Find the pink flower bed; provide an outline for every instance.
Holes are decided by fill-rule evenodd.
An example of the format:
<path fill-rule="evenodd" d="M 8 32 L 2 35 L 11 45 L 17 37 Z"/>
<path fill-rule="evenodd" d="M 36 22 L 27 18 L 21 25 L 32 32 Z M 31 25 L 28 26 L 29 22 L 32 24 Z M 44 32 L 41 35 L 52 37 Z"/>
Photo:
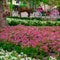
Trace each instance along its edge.
<path fill-rule="evenodd" d="M 52 26 L 54 27 L 49 26 L 39 27 L 34 26 L 30 26 L 16 25 L 18 26 L 13 26 L 9 27 L 11 26 L 4 28 L 1 29 L 0 27 L 0 40 L 2 40 L 7 41 L 7 40 L 13 43 L 17 43 L 15 44 L 21 43 L 23 47 L 24 46 L 29 46 L 27 47 L 32 46 L 33 47 L 38 46 L 41 48 L 39 49 L 44 49 L 45 53 L 46 52 L 50 51 L 51 48 L 53 51 L 60 52 L 60 26 L 55 26 L 57 27 Z"/>

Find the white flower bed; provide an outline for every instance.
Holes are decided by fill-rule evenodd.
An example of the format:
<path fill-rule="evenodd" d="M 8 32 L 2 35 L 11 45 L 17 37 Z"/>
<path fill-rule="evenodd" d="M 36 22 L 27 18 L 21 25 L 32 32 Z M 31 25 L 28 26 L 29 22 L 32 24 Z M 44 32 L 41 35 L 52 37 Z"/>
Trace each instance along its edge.
<path fill-rule="evenodd" d="M 2 49 L 0 49 L 0 60 L 39 60 L 41 59 L 30 58 L 32 57 L 27 57 L 27 55 L 25 53 L 24 55 L 22 51 L 19 55 L 16 51 L 10 51 L 12 52 L 5 51 Z M 50 56 L 51 57 L 47 60 L 58 60 L 54 57 Z"/>

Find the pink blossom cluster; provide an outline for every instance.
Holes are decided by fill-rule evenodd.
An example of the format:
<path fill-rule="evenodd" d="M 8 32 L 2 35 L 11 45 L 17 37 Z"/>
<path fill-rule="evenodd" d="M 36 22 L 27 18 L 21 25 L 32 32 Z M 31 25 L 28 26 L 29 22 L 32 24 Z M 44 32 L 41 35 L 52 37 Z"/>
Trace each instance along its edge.
<path fill-rule="evenodd" d="M 21 43 L 22 46 L 27 46 L 27 47 L 31 46 L 34 47 L 38 46 L 41 48 L 39 49 L 44 49 L 45 52 L 47 52 L 51 50 L 52 48 L 52 50 L 58 52 L 56 51 L 60 52 L 60 26 L 46 26 L 40 27 L 32 26 L 28 26 L 19 25 L 15 26 L 11 26 L 4 28 L 1 29 L 0 27 L 0 40 L 2 40 L 7 41 L 7 40 L 11 42 L 16 44 Z"/>
<path fill-rule="evenodd" d="M 59 14 L 59 12 L 57 8 L 55 8 L 51 10 L 50 15 L 58 16 Z"/>

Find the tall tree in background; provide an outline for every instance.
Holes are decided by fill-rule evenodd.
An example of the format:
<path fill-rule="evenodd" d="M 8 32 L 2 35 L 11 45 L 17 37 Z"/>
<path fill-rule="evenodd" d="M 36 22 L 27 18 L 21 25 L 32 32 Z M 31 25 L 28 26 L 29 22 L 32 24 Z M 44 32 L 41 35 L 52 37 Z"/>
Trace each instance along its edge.
<path fill-rule="evenodd" d="M 2 16 L 4 15 L 3 3 L 3 0 L 2 0 L 0 2 L 0 27 L 3 27 L 8 25 L 6 21 L 6 17 Z M 5 1 L 7 0 L 4 0 Z"/>
<path fill-rule="evenodd" d="M 57 6 L 59 4 L 60 6 L 60 0 L 43 0 L 41 1 L 45 4 L 47 4 L 53 7 L 53 6 Z"/>
<path fill-rule="evenodd" d="M 27 7 L 30 8 L 30 0 L 19 0 L 23 2 L 25 1 L 27 3 Z"/>
<path fill-rule="evenodd" d="M 25 1 L 27 3 L 27 7 L 29 8 L 33 7 L 32 8 L 36 9 L 39 4 L 40 4 L 40 0 L 19 0 L 21 1 Z"/>

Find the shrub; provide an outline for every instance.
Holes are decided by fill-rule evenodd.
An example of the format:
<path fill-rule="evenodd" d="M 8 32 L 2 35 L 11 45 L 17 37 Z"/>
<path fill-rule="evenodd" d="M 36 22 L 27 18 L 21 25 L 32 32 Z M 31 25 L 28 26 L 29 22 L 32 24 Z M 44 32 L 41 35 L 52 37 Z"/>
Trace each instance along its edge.
<path fill-rule="evenodd" d="M 2 41 L 0 41 L 0 48 L 4 48 L 3 49 L 11 52 L 13 50 L 17 51 L 19 54 L 21 51 L 21 46 L 20 45 L 12 44 L 13 43 L 6 41 L 5 43 L 2 39 Z"/>
<path fill-rule="evenodd" d="M 14 26 L 20 24 L 28 26 L 60 26 L 60 22 L 58 21 L 44 21 L 32 20 L 19 20 L 21 21 L 17 20 L 12 20 L 9 22 L 7 23 L 11 26 Z"/>
<path fill-rule="evenodd" d="M 16 21 L 13 20 L 9 23 L 8 23 L 11 27 L 13 25 L 14 26 L 19 24 L 19 21 L 14 20 Z"/>
<path fill-rule="evenodd" d="M 58 18 L 57 21 L 60 21 L 60 18 Z"/>

